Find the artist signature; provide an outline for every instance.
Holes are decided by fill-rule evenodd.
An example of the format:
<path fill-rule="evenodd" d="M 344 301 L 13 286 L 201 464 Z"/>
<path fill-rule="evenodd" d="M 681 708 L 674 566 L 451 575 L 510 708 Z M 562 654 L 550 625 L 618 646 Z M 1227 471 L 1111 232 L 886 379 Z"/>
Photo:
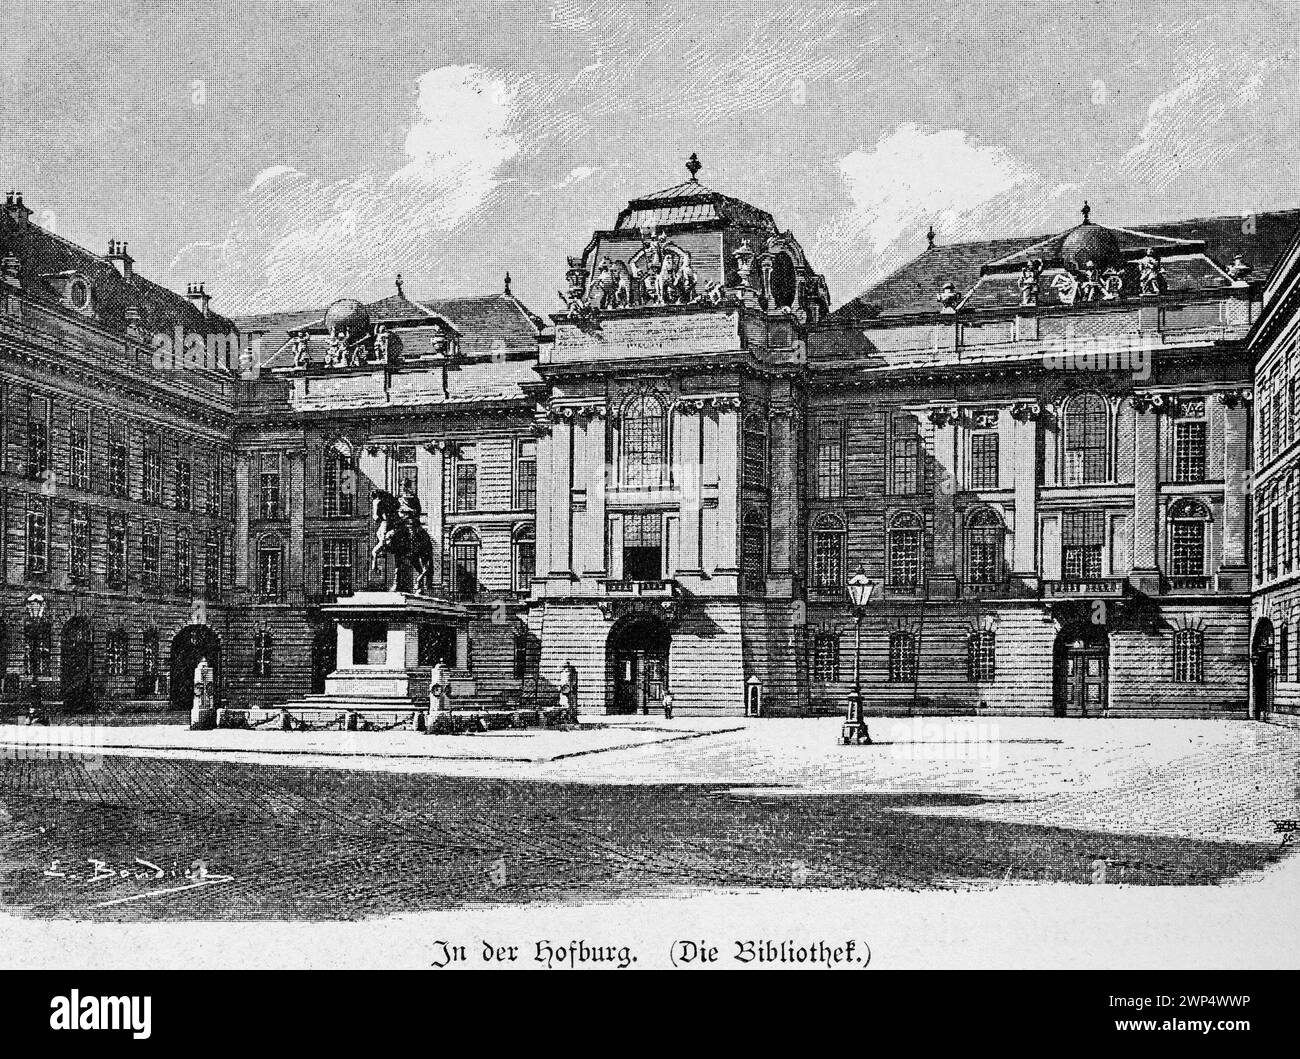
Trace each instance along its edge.
<path fill-rule="evenodd" d="M 1275 833 L 1282 834 L 1282 844 L 1287 845 L 1292 844 L 1295 840 L 1296 831 L 1300 831 L 1300 820 L 1294 819 L 1271 820 Z"/>
<path fill-rule="evenodd" d="M 187 880 L 179 885 L 152 889 L 126 897 L 100 902 L 95 907 L 104 907 L 233 881 L 234 876 L 211 872 L 206 861 L 195 858 L 183 872 L 177 865 L 168 869 L 140 857 L 135 857 L 129 866 L 112 866 L 106 861 L 94 857 L 85 859 L 90 870 L 81 867 L 69 868 L 59 859 L 54 859 L 42 873 L 44 877 L 89 883 L 111 880 L 161 881 L 169 879 Z"/>

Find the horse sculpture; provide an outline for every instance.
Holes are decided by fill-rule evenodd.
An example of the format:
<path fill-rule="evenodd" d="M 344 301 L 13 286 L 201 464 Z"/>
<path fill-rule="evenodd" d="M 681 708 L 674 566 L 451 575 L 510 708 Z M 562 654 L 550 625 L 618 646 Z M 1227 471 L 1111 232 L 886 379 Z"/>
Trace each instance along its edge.
<path fill-rule="evenodd" d="M 371 574 L 378 574 L 383 554 L 392 554 L 396 565 L 392 589 L 397 592 L 402 568 L 410 569 L 412 576 L 412 590 L 419 595 L 427 594 L 429 576 L 434 566 L 433 542 L 428 532 L 420 524 L 422 513 L 419 501 L 412 493 L 405 493 L 399 498 L 384 490 L 375 490 L 371 497 L 372 519 L 376 525 L 376 544 L 371 551 Z"/>

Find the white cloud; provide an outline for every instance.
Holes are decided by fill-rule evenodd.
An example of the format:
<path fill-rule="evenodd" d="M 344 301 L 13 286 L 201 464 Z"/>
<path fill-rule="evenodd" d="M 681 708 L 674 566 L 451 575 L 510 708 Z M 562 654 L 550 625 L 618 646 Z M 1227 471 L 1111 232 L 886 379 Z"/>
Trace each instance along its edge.
<path fill-rule="evenodd" d="M 834 278 L 844 277 L 848 288 L 837 291 L 841 298 L 852 296 L 925 247 L 923 234 L 932 223 L 942 243 L 996 233 L 1007 235 L 1035 232 L 1057 212 L 1057 203 L 1074 185 L 1049 186 L 1038 172 L 998 145 L 980 145 L 959 129 L 927 130 L 913 123 L 905 123 L 884 134 L 873 147 L 854 150 L 839 161 L 840 176 L 850 204 L 846 210 L 815 233 L 813 258 Z"/>
<path fill-rule="evenodd" d="M 520 84 L 475 66 L 448 66 L 429 71 L 418 80 L 417 115 L 404 140 L 405 163 L 392 174 L 366 173 L 330 182 L 288 165 L 274 165 L 259 172 L 234 208 L 229 229 L 219 243 L 195 243 L 183 249 L 171 266 L 176 270 L 206 279 L 226 312 L 251 312 L 317 304 L 340 295 L 374 288 L 376 279 L 402 271 L 415 275 L 436 269 L 451 233 L 478 214 L 502 181 L 501 170 L 524 146 L 510 128 L 519 103 Z"/>

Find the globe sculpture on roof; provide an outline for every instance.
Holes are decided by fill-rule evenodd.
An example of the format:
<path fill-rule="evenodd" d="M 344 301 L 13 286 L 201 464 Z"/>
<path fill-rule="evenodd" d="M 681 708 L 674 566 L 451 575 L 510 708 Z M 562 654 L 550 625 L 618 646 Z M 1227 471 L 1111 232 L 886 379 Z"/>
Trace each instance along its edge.
<path fill-rule="evenodd" d="M 1061 243 L 1061 257 L 1064 264 L 1077 273 L 1084 273 L 1090 265 L 1102 271 L 1122 265 L 1123 261 L 1119 239 L 1112 230 L 1090 222 L 1085 222 L 1068 232 Z"/>
<path fill-rule="evenodd" d="M 365 307 L 360 301 L 350 298 L 344 298 L 332 303 L 325 316 L 325 324 L 328 332 L 332 335 L 342 333 L 350 339 L 356 339 L 366 334 L 370 327 L 370 317 Z"/>

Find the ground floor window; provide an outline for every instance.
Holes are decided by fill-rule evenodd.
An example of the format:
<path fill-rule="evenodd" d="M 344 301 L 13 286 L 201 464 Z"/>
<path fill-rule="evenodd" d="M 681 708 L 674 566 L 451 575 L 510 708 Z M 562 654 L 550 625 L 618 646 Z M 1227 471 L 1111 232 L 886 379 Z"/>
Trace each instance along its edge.
<path fill-rule="evenodd" d="M 1198 683 L 1203 681 L 1203 635 L 1200 629 L 1181 629 L 1174 634 L 1174 681 L 1179 682 L 1193 682 Z"/>
<path fill-rule="evenodd" d="M 259 678 L 265 678 L 271 675 L 273 663 L 273 647 L 271 635 L 267 630 L 261 630 L 256 634 L 254 644 L 254 675 Z"/>
<path fill-rule="evenodd" d="M 900 631 L 891 634 L 889 642 L 889 664 L 888 679 L 892 682 L 915 682 L 917 675 L 916 638 L 909 632 Z"/>
<path fill-rule="evenodd" d="M 968 636 L 967 655 L 968 679 L 974 682 L 984 682 L 993 681 L 995 674 L 995 633 L 991 630 L 980 630 Z"/>
<path fill-rule="evenodd" d="M 814 637 L 813 646 L 813 679 L 818 682 L 827 683 L 837 682 L 839 678 L 839 636 L 832 634 L 819 634 Z"/>

